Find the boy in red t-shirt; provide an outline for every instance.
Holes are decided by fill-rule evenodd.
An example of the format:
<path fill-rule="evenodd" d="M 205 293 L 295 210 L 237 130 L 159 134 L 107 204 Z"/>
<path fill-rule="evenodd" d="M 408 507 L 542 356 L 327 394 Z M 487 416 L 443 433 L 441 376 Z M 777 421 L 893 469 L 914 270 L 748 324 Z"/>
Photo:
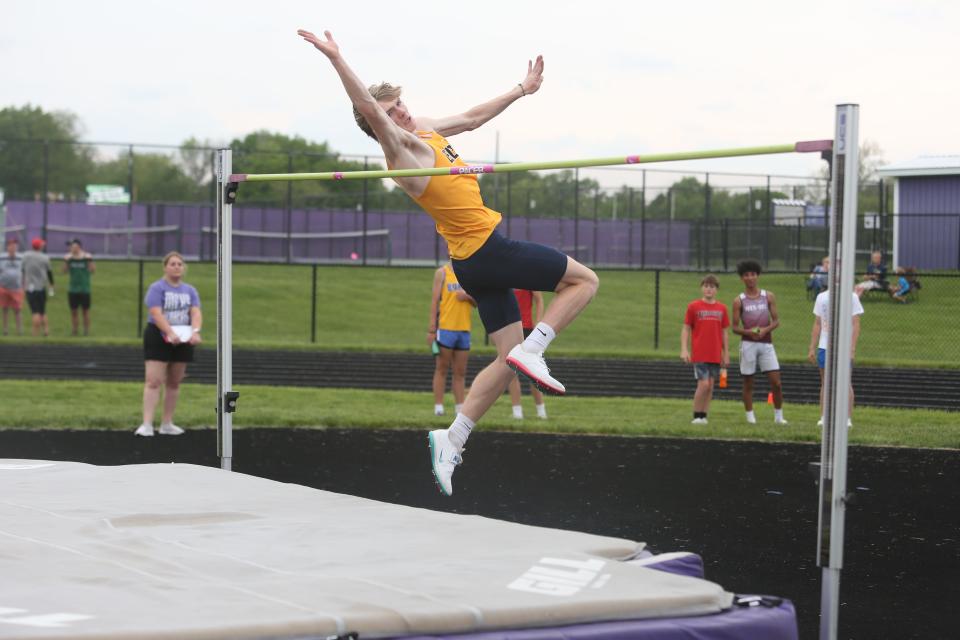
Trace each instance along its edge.
<path fill-rule="evenodd" d="M 727 307 L 715 299 L 720 284 L 716 276 L 709 274 L 701 281 L 702 299 L 692 301 L 687 308 L 681 336 L 681 358 L 684 362 L 693 363 L 697 388 L 694 396 L 692 424 L 707 424 L 707 414 L 714 387 L 714 381 L 720 377 L 721 364 L 725 369 L 729 364 L 728 335 L 727 329 L 730 325 Z M 692 354 L 688 348 L 692 332 Z"/>

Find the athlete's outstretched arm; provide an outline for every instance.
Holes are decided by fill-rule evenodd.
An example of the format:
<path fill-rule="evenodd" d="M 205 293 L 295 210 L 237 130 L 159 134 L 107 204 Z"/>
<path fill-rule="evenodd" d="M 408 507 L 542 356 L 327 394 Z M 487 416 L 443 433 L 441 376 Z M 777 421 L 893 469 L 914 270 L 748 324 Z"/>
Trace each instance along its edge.
<path fill-rule="evenodd" d="M 368 123 L 376 135 L 379 143 L 389 155 L 390 150 L 399 148 L 402 140 L 401 130 L 396 126 L 383 109 L 374 99 L 358 77 L 348 65 L 340 53 L 339 48 L 330 31 L 324 31 L 324 39 L 307 30 L 299 29 L 297 34 L 311 44 L 328 58 L 339 76 L 348 96 L 353 104 Z"/>
<path fill-rule="evenodd" d="M 531 95 L 539 90 L 543 80 L 542 74 L 544 66 L 543 57 L 538 55 L 535 61 L 528 61 L 528 69 L 523 81 L 514 86 L 507 92 L 493 99 L 476 106 L 461 114 L 439 118 L 417 118 L 417 129 L 432 130 L 445 137 L 476 129 L 502 112 L 515 101 L 521 97 Z"/>

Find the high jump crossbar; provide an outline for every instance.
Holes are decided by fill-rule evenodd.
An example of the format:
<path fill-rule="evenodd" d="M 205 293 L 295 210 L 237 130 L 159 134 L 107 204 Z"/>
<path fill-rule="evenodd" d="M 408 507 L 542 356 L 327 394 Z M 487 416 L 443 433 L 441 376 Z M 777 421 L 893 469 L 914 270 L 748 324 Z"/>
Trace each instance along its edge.
<path fill-rule="evenodd" d="M 468 165 L 440 168 L 343 171 L 312 173 L 249 174 L 231 174 L 228 181 L 233 183 L 248 182 L 330 180 L 352 180 L 451 175 L 502 173 L 539 170 L 564 169 L 620 165 L 643 164 L 678 161 L 792 153 L 802 153 L 832 151 L 833 140 L 815 140 L 776 145 L 696 151 L 620 156 L 575 160 Z"/>

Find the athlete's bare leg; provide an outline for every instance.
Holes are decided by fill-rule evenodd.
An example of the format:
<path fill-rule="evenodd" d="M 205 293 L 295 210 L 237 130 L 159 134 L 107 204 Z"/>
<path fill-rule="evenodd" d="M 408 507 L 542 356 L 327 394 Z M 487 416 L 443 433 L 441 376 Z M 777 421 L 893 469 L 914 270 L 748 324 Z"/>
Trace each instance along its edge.
<path fill-rule="evenodd" d="M 781 409 L 783 404 L 781 376 L 779 371 L 772 371 L 768 373 L 768 379 L 773 398 L 775 409 Z"/>
<path fill-rule="evenodd" d="M 474 379 L 461 411 L 467 417 L 475 423 L 479 420 L 502 394 L 515 375 L 505 361 L 511 349 L 523 340 L 522 323 L 518 321 L 492 333 L 489 337 L 497 349 L 497 358 L 480 372 Z"/>
<path fill-rule="evenodd" d="M 709 406 L 712 396 L 714 384 L 714 379 L 712 377 L 704 379 L 698 379 L 695 392 L 693 406 L 695 412 L 703 412 L 705 413 L 709 411 Z"/>
<path fill-rule="evenodd" d="M 753 381 L 754 379 L 752 375 L 748 376 L 744 375 L 742 378 L 742 398 L 745 411 L 749 412 L 753 410 Z"/>
<path fill-rule="evenodd" d="M 453 355 L 453 367 L 451 388 L 456 404 L 460 405 L 464 403 L 466 392 L 466 387 L 465 382 L 469 355 L 469 351 L 463 350 L 454 350 Z"/>
<path fill-rule="evenodd" d="M 450 367 L 453 359 L 453 350 L 446 347 L 441 346 L 439 354 L 436 359 L 435 368 L 432 385 L 434 397 L 434 401 L 436 405 L 442 405 L 444 400 L 447 376 Z"/>
<path fill-rule="evenodd" d="M 568 256 L 567 261 L 567 268 L 556 289 L 556 294 L 547 308 L 541 321 L 550 326 L 557 334 L 570 323 L 586 306 L 596 294 L 599 284 L 599 279 L 593 271 Z"/>

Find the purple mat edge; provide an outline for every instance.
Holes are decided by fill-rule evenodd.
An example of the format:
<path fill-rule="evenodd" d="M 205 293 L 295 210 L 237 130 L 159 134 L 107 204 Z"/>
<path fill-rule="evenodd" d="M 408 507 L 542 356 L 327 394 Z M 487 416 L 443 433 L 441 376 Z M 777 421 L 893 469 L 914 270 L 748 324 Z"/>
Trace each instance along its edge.
<path fill-rule="evenodd" d="M 777 607 L 735 607 L 718 614 L 702 616 L 615 621 L 573 625 L 560 627 L 525 629 L 514 629 L 454 635 L 421 636 L 404 636 L 402 640 L 636 640 L 749 640 L 760 638 L 767 640 L 799 640 L 795 611 L 792 602 L 785 600 Z"/>

